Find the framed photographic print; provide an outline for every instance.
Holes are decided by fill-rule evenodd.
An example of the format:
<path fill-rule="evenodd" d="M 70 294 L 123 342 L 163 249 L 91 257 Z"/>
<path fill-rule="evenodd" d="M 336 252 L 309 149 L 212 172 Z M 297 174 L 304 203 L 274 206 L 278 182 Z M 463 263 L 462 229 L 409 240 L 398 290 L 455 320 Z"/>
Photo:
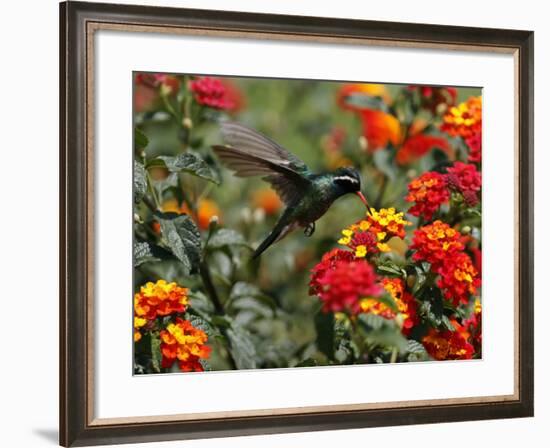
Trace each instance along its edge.
<path fill-rule="evenodd" d="M 61 143 L 60 444 L 73 446 L 533 416 L 533 32 L 90 3 L 61 3 Z"/>

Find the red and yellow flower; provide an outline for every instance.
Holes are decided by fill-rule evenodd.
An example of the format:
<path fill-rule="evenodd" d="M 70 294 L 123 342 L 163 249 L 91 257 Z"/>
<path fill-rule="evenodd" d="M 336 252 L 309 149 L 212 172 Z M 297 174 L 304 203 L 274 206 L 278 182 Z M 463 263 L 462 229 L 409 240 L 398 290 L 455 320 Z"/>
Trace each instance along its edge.
<path fill-rule="evenodd" d="M 181 287 L 174 282 L 169 283 L 164 280 L 158 280 L 156 283 L 150 282 L 146 283 L 134 297 L 134 311 L 135 317 L 149 320 L 153 320 L 160 316 L 166 316 L 175 313 L 183 313 L 186 309 L 188 305 L 188 289 Z M 142 327 L 145 323 L 143 323 L 137 327 Z"/>
<path fill-rule="evenodd" d="M 371 214 L 366 216 L 366 218 L 350 226 L 342 231 L 342 236 L 338 241 L 338 243 L 351 248 L 357 258 L 365 258 L 367 254 L 382 252 L 389 252 L 391 249 L 387 243 L 391 238 L 396 237 L 402 239 L 406 236 L 405 227 L 412 224 L 403 218 L 404 212 L 396 212 L 395 208 L 383 208 L 378 211 L 373 208 L 370 209 Z"/>
<path fill-rule="evenodd" d="M 423 344 L 430 356 L 436 360 L 452 360 L 471 359 L 474 353 L 474 347 L 468 341 L 468 333 L 456 321 L 452 321 L 456 331 L 445 330 L 441 331 L 433 328 L 431 328 L 426 336 L 422 340 Z"/>
<path fill-rule="evenodd" d="M 481 133 L 482 125 L 482 101 L 481 96 L 477 97 L 472 97 L 457 106 L 451 107 L 443 117 L 443 123 L 440 128 L 452 136 L 459 136 L 465 139 L 474 135 Z"/>
<path fill-rule="evenodd" d="M 433 270 L 438 268 L 447 260 L 464 250 L 464 245 L 460 233 L 456 230 L 440 220 L 437 220 L 432 223 L 415 230 L 411 249 L 415 250 L 413 256 L 413 260 L 418 261 L 426 261 L 431 263 Z"/>
<path fill-rule="evenodd" d="M 440 266 L 437 271 L 440 277 L 437 283 L 444 293 L 444 297 L 456 306 L 460 304 L 468 304 L 470 296 L 476 294 L 477 290 L 481 284 L 481 282 L 469 256 L 465 252 L 460 252 L 451 257 Z"/>
<path fill-rule="evenodd" d="M 174 323 L 168 324 L 167 329 L 160 332 L 162 360 L 162 368 L 170 368 L 177 359 L 180 371 L 187 372 L 195 371 L 198 372 L 205 370 L 199 360 L 206 359 L 210 356 L 211 348 L 206 345 L 208 338 L 207 334 L 203 331 L 195 327 L 188 321 L 177 317 Z"/>
<path fill-rule="evenodd" d="M 419 177 L 413 180 L 408 186 L 409 193 L 404 199 L 409 202 L 414 202 L 414 205 L 409 209 L 409 213 L 415 216 L 420 216 L 427 220 L 431 220 L 433 216 L 437 211 L 441 205 L 447 203 L 450 197 L 445 176 L 436 172 L 426 172 Z"/>

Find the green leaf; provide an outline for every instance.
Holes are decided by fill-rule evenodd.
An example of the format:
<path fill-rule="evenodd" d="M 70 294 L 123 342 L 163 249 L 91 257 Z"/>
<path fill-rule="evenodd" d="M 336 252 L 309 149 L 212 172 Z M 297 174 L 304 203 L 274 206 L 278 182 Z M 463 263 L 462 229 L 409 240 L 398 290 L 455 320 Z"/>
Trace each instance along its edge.
<path fill-rule="evenodd" d="M 205 294 L 200 291 L 190 291 L 188 295 L 190 300 L 190 310 L 197 310 L 202 313 L 206 313 L 210 314 L 214 312 L 214 306 L 210 300 Z"/>
<path fill-rule="evenodd" d="M 133 250 L 134 260 L 134 267 L 137 267 L 146 262 L 151 262 L 160 261 L 160 259 L 156 257 L 151 253 L 151 249 L 148 243 L 144 242 L 134 242 Z"/>
<path fill-rule="evenodd" d="M 407 340 L 407 349 L 408 353 L 407 360 L 409 362 L 414 362 L 430 360 L 431 359 L 425 348 L 422 344 L 415 340 Z"/>
<path fill-rule="evenodd" d="M 247 330 L 233 322 L 230 328 L 227 329 L 226 334 L 230 344 L 230 347 L 237 369 L 253 369 L 257 367 L 256 360 L 256 351 L 251 339 L 251 335 Z"/>
<path fill-rule="evenodd" d="M 318 362 L 314 359 L 312 358 L 308 358 L 298 363 L 295 367 L 311 367 L 318 366 Z"/>
<path fill-rule="evenodd" d="M 156 215 L 161 227 L 161 233 L 168 247 L 176 257 L 183 265 L 184 269 L 187 274 L 192 274 L 198 271 L 201 258 L 201 247 L 200 232 L 195 224 L 189 216 L 184 214 L 180 215 L 176 214 L 156 212 Z"/>
<path fill-rule="evenodd" d="M 370 313 L 362 313 L 358 315 L 358 319 L 359 323 L 363 325 L 367 331 L 373 330 L 377 330 L 385 326 L 388 320 L 378 315 Z"/>
<path fill-rule="evenodd" d="M 158 373 L 161 368 L 162 356 L 160 347 L 161 343 L 160 338 L 157 334 L 151 334 L 150 342 L 151 346 L 151 360 L 154 371 Z"/>
<path fill-rule="evenodd" d="M 373 161 L 376 168 L 380 171 L 385 174 L 390 181 L 395 181 L 396 177 L 395 163 L 392 151 L 385 151 L 377 151 L 373 153 Z"/>
<path fill-rule="evenodd" d="M 388 112 L 388 108 L 382 98 L 377 96 L 372 96 L 359 93 L 355 93 L 346 96 L 345 101 L 347 104 L 361 108 L 375 110 L 379 110 L 384 112 Z"/>
<path fill-rule="evenodd" d="M 209 338 L 214 338 L 220 336 L 219 331 L 214 327 L 205 319 L 196 315 L 189 315 L 188 319 L 191 324 L 194 327 L 205 332 Z"/>
<path fill-rule="evenodd" d="M 387 263 L 383 264 L 380 264 L 376 267 L 377 271 L 378 271 L 383 274 L 389 274 L 393 276 L 403 277 L 403 270 L 398 266 L 392 263 Z"/>
<path fill-rule="evenodd" d="M 315 319 L 315 325 L 317 333 L 317 343 L 318 349 L 330 359 L 334 359 L 334 349 L 335 351 L 334 342 L 335 336 L 334 313 L 325 313 L 321 311 L 316 314 Z"/>
<path fill-rule="evenodd" d="M 234 230 L 230 229 L 218 229 L 210 239 L 208 242 L 208 249 L 220 249 L 226 247 L 238 245 L 243 246 L 249 247 L 243 236 L 238 232 Z"/>
<path fill-rule="evenodd" d="M 231 309 L 236 310 L 253 311 L 255 314 L 263 317 L 270 318 L 274 316 L 273 309 L 269 306 L 267 306 L 255 297 L 241 297 L 231 302 Z"/>
<path fill-rule="evenodd" d="M 407 350 L 409 353 L 416 354 L 421 354 L 426 353 L 425 347 L 419 342 L 415 340 L 408 340 L 407 343 Z"/>
<path fill-rule="evenodd" d="M 149 143 L 149 141 L 147 137 L 140 129 L 136 127 L 134 131 L 134 147 L 142 149 L 146 148 Z"/>
<path fill-rule="evenodd" d="M 273 312 L 277 307 L 276 302 L 270 297 L 265 294 L 255 285 L 241 281 L 234 284 L 233 288 L 231 290 L 228 303 L 232 303 L 240 299 L 245 298 L 252 298 L 256 300 L 264 305 L 268 306 Z"/>
<path fill-rule="evenodd" d="M 136 204 L 140 202 L 146 193 L 147 189 L 147 180 L 146 176 L 147 176 L 144 166 L 138 161 L 134 161 L 134 201 Z"/>
<path fill-rule="evenodd" d="M 219 184 L 220 180 L 217 172 L 198 155 L 190 152 L 187 152 L 174 157 L 166 156 L 160 156 L 152 162 L 154 164 L 156 161 L 161 160 L 169 171 L 174 172 L 186 172 L 214 183 Z"/>

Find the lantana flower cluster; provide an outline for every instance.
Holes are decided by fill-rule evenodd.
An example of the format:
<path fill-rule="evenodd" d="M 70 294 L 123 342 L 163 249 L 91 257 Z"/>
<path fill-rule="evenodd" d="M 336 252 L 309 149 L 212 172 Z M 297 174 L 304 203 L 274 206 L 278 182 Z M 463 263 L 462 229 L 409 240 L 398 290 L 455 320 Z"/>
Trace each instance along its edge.
<path fill-rule="evenodd" d="M 198 104 L 221 110 L 232 110 L 236 108 L 237 102 L 231 93 L 233 92 L 223 81 L 217 78 L 209 77 L 201 77 L 190 82 L 190 89 L 194 94 L 195 99 Z"/>
<path fill-rule="evenodd" d="M 479 201 L 479 195 L 482 185 L 481 174 L 477 169 L 475 165 L 456 161 L 452 166 L 448 167 L 445 174 L 433 171 L 426 172 L 417 178 L 413 179 L 408 186 L 408 195 L 404 198 L 408 202 L 414 203 L 412 207 L 408 211 L 411 215 L 421 217 L 426 220 L 430 221 L 439 209 L 441 205 L 448 203 L 452 192 L 454 191 L 460 193 L 468 206 L 475 206 Z"/>
<path fill-rule="evenodd" d="M 456 306 L 469 303 L 469 297 L 475 294 L 481 283 L 477 271 L 473 265 L 471 258 L 464 252 L 465 247 L 463 239 L 458 231 L 450 227 L 447 223 L 438 220 L 430 224 L 422 227 L 414 232 L 413 242 L 410 249 L 414 249 L 413 260 L 429 262 L 431 271 L 440 276 L 436 284 L 442 289 L 445 298 Z"/>
<path fill-rule="evenodd" d="M 391 250 L 386 241 L 393 237 L 404 238 L 406 226 L 411 224 L 403 218 L 403 213 L 397 212 L 394 208 L 377 210 L 372 208 L 366 218 L 342 231 L 343 236 L 338 242 L 353 250 L 334 249 L 326 253 L 318 264 L 311 270 L 310 294 L 315 295 L 321 300 L 323 312 L 346 312 L 352 315 L 363 313 L 371 313 L 387 319 L 394 319 L 399 315 L 401 319 L 403 332 L 406 335 L 417 322 L 416 303 L 412 295 L 407 292 L 404 282 L 400 279 L 380 278 L 376 273 L 373 265 L 367 258 L 367 254 L 374 254 Z M 397 305 L 397 312 L 380 300 L 384 294 L 389 294 Z"/>
<path fill-rule="evenodd" d="M 364 258 L 368 255 L 383 252 L 389 252 L 391 249 L 387 242 L 393 237 L 397 237 L 401 239 L 405 238 L 405 226 L 411 225 L 410 221 L 404 220 L 404 212 L 396 212 L 395 208 L 381 209 L 378 211 L 371 207 L 370 214 L 366 218 L 350 226 L 342 231 L 342 236 L 337 242 L 354 250 L 355 257 L 360 258 Z"/>
<path fill-rule="evenodd" d="M 203 367 L 199 360 L 208 358 L 211 349 L 205 345 L 209 337 L 203 331 L 196 328 L 188 321 L 178 316 L 183 314 L 189 306 L 188 289 L 180 286 L 174 282 L 167 282 L 162 279 L 155 282 L 147 282 L 134 297 L 134 341 L 139 342 L 142 338 L 142 333 L 144 329 L 154 330 L 156 325 L 164 325 L 163 321 L 157 321 L 158 318 L 164 318 L 168 316 L 175 316 L 175 322 L 168 323 L 165 329 L 160 330 L 162 361 L 162 368 L 168 368 L 178 358 L 180 371 L 202 371 Z M 151 337 L 157 337 L 152 332 Z"/>
<path fill-rule="evenodd" d="M 165 329 L 160 332 L 162 360 L 162 368 L 170 368 L 177 359 L 179 368 L 182 372 L 200 371 L 204 370 L 200 360 L 209 358 L 211 350 L 206 344 L 208 337 L 204 331 L 194 327 L 190 322 L 177 317 L 174 323 L 170 323 Z"/>

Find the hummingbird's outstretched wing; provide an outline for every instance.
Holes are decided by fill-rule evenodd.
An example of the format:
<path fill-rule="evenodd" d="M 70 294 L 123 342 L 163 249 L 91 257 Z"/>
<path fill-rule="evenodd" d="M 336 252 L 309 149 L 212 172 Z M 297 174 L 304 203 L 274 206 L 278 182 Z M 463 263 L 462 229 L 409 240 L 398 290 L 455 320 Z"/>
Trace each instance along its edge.
<path fill-rule="evenodd" d="M 269 182 L 282 199 L 287 205 L 292 203 L 300 197 L 304 189 L 309 185 L 310 181 L 306 176 L 309 172 L 308 168 L 305 163 L 272 140 L 254 130 L 235 122 L 222 122 L 221 127 L 222 137 L 228 146 L 213 146 L 214 151 L 222 161 L 240 177 L 262 176 L 265 181 Z"/>

